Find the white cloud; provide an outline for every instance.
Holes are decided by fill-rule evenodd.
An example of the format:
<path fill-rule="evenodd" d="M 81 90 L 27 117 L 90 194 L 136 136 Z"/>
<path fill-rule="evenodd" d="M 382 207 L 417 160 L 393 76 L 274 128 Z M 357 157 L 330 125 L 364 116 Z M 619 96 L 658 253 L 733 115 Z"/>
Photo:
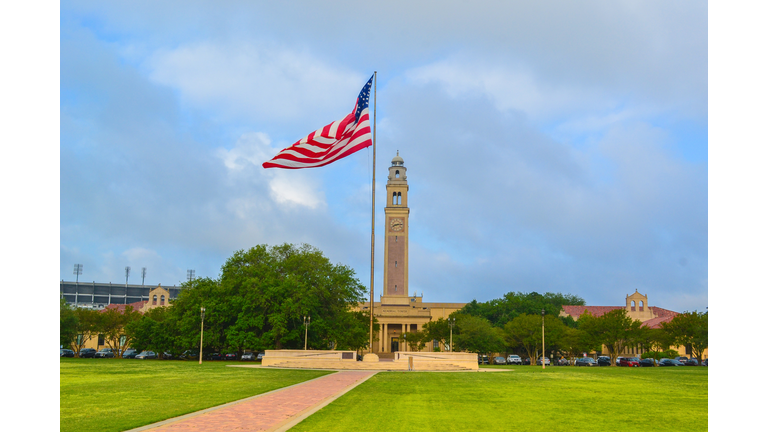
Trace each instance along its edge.
<path fill-rule="evenodd" d="M 233 171 L 241 171 L 248 166 L 252 165 L 260 167 L 262 163 L 270 159 L 275 154 L 271 146 L 271 140 L 267 134 L 260 132 L 250 132 L 242 135 L 236 142 L 234 147 L 230 150 L 222 148 L 217 149 L 216 154 L 221 159 L 228 170 Z"/>
<path fill-rule="evenodd" d="M 281 204 L 291 204 L 303 206 L 315 209 L 325 206 L 325 194 L 318 189 L 306 176 L 294 172 L 289 174 L 281 172 L 277 172 L 269 183 L 272 197 L 275 201 Z"/>
<path fill-rule="evenodd" d="M 333 66 L 312 54 L 252 40 L 226 43 L 216 42 L 190 43 L 174 49 L 158 49 L 145 63 L 152 81 L 178 89 L 183 100 L 195 106 L 209 109 L 214 106 L 226 117 L 266 120 L 284 120 L 302 116 L 315 116 L 321 108 L 330 122 L 354 105 L 354 96 L 367 78 L 346 69 Z M 340 95 L 353 95 L 340 99 Z"/>

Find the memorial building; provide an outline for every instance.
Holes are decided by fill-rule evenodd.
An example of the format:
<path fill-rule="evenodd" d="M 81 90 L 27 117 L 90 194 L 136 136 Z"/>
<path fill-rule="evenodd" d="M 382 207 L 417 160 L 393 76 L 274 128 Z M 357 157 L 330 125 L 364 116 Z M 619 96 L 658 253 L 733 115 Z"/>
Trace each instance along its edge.
<path fill-rule="evenodd" d="M 380 301 L 374 303 L 374 315 L 378 322 L 378 337 L 374 341 L 373 352 L 384 358 L 391 357 L 395 351 L 410 351 L 403 339 L 403 333 L 421 331 L 424 324 L 433 320 L 447 319 L 450 314 L 462 308 L 467 303 L 446 303 L 424 302 L 423 297 L 409 291 L 409 219 L 407 170 L 399 153 L 391 160 L 386 187 L 387 202 L 385 208 L 384 241 L 384 286 Z M 431 352 L 436 348 L 442 351 L 449 351 L 448 347 L 434 341 L 426 346 L 422 351 Z M 366 311 L 370 308 L 370 303 L 360 303 L 360 309 Z"/>

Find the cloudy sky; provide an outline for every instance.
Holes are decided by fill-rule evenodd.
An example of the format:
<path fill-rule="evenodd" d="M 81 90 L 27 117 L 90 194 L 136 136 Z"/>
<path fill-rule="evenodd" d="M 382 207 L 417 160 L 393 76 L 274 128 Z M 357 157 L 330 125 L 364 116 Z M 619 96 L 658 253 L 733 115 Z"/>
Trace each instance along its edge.
<path fill-rule="evenodd" d="M 308 243 L 322 250 L 333 262 L 351 266 L 364 286 L 370 284 L 371 174 L 373 153 L 369 148 L 324 168 L 301 170 L 262 169 L 261 163 L 306 134 L 349 113 L 364 82 L 378 70 L 377 116 L 375 297 L 381 295 L 386 172 L 398 150 L 408 170 L 410 218 L 410 288 L 429 301 L 488 301 L 512 290 L 579 294 L 589 305 L 619 305 L 635 290 L 648 295 L 650 304 L 674 310 L 704 310 L 708 305 L 708 17 L 707 2 L 532 2 L 528 1 L 354 2 L 131 2 L 61 1 L 60 16 L 60 279 L 74 280 L 73 264 L 85 266 L 80 281 L 125 283 L 124 266 L 133 268 L 128 283 L 141 283 L 140 268 L 147 267 L 146 284 L 178 285 L 192 268 L 197 276 L 218 278 L 221 265 L 234 251 L 260 244 Z"/>

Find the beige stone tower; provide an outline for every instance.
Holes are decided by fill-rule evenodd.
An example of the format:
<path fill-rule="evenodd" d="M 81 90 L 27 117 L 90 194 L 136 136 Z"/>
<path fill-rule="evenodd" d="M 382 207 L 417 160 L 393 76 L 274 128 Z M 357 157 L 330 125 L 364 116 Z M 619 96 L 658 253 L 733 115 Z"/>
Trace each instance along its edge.
<path fill-rule="evenodd" d="M 392 164 L 389 168 L 389 173 L 386 187 L 387 191 L 387 203 L 385 210 L 384 290 L 383 297 L 389 297 L 404 298 L 408 297 L 408 238 L 409 228 L 408 219 L 410 211 L 408 207 L 408 188 L 405 163 L 398 153 L 392 160 Z M 394 305 L 401 302 L 393 301 Z"/>

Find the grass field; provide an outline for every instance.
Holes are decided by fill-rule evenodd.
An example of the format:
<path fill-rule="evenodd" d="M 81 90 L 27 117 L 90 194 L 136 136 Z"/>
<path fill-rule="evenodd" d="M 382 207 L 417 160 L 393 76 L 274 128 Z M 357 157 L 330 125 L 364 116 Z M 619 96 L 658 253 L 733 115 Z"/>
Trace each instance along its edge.
<path fill-rule="evenodd" d="M 200 366 L 196 362 L 174 361 L 151 361 L 112 359 L 65 359 L 60 360 L 60 431 L 122 431 L 277 389 L 321 376 L 329 373 L 316 371 L 266 370 L 246 368 L 228 368 L 223 365 L 238 362 L 205 362 Z"/>
<path fill-rule="evenodd" d="M 551 367 L 543 371 L 538 367 L 509 367 L 511 372 L 487 373 L 379 373 L 295 427 L 291 431 L 357 431 L 363 430 L 456 431 L 481 430 L 498 432 L 511 430 L 572 431 L 576 430 L 635 431 L 708 430 L 708 369 L 703 367 L 651 368 L 597 368 Z"/>

